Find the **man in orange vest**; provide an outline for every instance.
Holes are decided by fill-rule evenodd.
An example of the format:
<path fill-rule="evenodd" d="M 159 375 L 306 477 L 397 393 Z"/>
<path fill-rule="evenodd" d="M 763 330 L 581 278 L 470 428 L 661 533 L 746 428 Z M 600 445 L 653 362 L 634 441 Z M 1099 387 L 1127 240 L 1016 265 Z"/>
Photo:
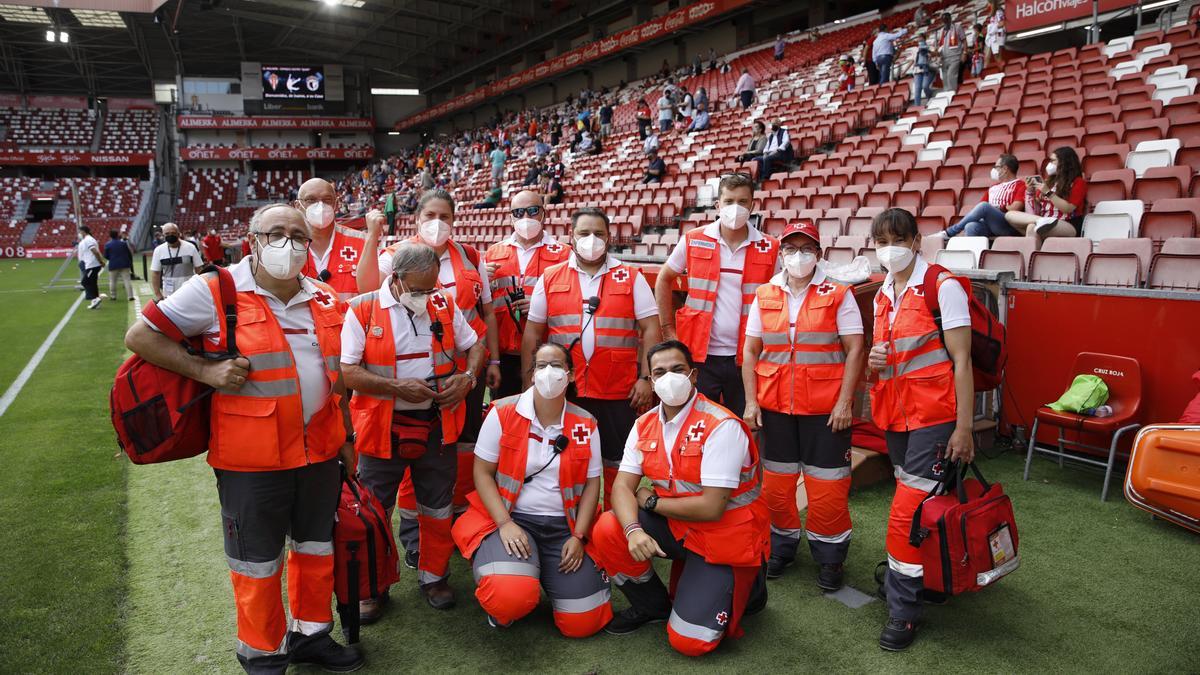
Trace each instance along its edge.
<path fill-rule="evenodd" d="M 871 390 L 871 408 L 876 425 L 885 430 L 888 453 L 895 468 L 896 490 L 891 506 L 886 537 L 888 568 L 884 583 L 889 615 L 878 644 L 888 651 L 904 650 L 915 640 L 915 627 L 922 611 L 922 600 L 932 599 L 924 590 L 921 552 L 909 543 L 909 533 L 916 508 L 950 468 L 949 461 L 970 462 L 973 458 L 974 382 L 970 355 L 971 335 L 970 303 L 962 286 L 946 274 L 938 278 L 935 288 L 926 288 L 924 279 L 928 265 L 919 254 L 921 237 L 913 214 L 895 207 L 876 216 L 871 227 L 879 261 L 888 272 L 874 302 L 873 346 L 868 357 L 868 369 L 878 377 Z M 936 293 L 941 317 L 941 330 L 927 307 L 925 294 Z"/>
<path fill-rule="evenodd" d="M 746 174 L 729 174 L 721 178 L 718 190 L 720 216 L 718 221 L 686 233 L 661 269 L 656 282 L 656 295 L 664 337 L 679 340 L 688 345 L 698 363 L 697 387 L 705 396 L 740 414 L 745 403 L 740 367 L 748 310 L 758 286 L 769 281 L 777 269 L 778 241 L 747 224 L 754 201 L 752 180 Z M 677 278 L 687 274 L 687 300 L 677 312 L 673 305 L 673 291 Z"/>
<path fill-rule="evenodd" d="M 687 347 L 679 341 L 668 341 L 649 348 L 647 355 L 655 390 L 663 403 L 641 416 L 629 434 L 613 491 L 613 510 L 602 514 L 593 530 L 596 562 L 625 594 L 631 606 L 615 616 L 605 631 L 614 634 L 630 633 L 646 623 L 666 620 L 670 644 L 684 655 L 697 656 L 713 651 L 725 636 L 741 637 L 741 619 L 766 607 L 766 591 L 762 567 L 769 548 L 769 515 L 760 494 L 761 483 L 758 450 L 741 418 L 695 391 L 696 368 Z M 673 560 L 673 598 L 650 565 L 655 556 Z M 644 475 L 654 488 L 637 488 Z"/>
<path fill-rule="evenodd" d="M 313 238 L 303 275 L 318 278 L 333 287 L 342 301 L 346 301 L 357 294 L 356 268 L 361 257 L 366 236 L 365 232 L 334 224 L 334 220 L 338 205 L 338 199 L 333 185 L 324 179 L 314 178 L 303 183 L 299 188 L 296 205 L 304 214 Z"/>
<path fill-rule="evenodd" d="M 338 358 L 342 317 L 333 288 L 300 274 L 308 255 L 310 232 L 303 215 L 290 204 L 274 204 L 258 209 L 249 222 L 254 254 L 230 268 L 236 290 L 236 344 L 242 356 L 231 360 L 212 360 L 192 354 L 145 323 L 136 322 L 126 335 L 126 346 L 144 360 L 213 386 L 211 438 L 207 460 L 216 472 L 225 547 L 237 609 L 237 658 L 248 673 L 285 673 L 288 664 L 311 663 L 339 673 L 359 668 L 365 660 L 356 647 L 342 647 L 331 638 L 334 559 L 332 536 L 341 483 L 338 457 L 350 467 L 354 464 L 353 435 Z M 206 349 L 224 353 L 228 338 L 226 314 L 213 299 L 221 296 L 216 274 L 197 275 L 158 306 L 186 336 L 203 336 Z M 280 587 L 286 546 L 291 629 L 285 618 Z"/>
<path fill-rule="evenodd" d="M 406 470 L 412 475 L 419 529 L 418 585 L 429 604 L 439 610 L 454 606 L 454 595 L 446 580 L 453 545 L 450 530 L 457 461 L 455 442 L 462 431 L 466 414 L 463 401 L 476 382 L 476 374 L 482 367 L 483 347 L 461 311 L 437 284 L 438 260 L 435 251 L 424 244 L 405 243 L 396 248 L 389 262 L 393 268 L 379 291 L 354 297 L 343 327 L 341 361 L 348 385 L 356 392 L 350 407 L 358 440 L 360 480 L 390 513 Z M 369 622 L 379 618 L 381 598 L 360 602 L 360 616 Z"/>
<path fill-rule="evenodd" d="M 850 456 L 853 394 L 864 368 L 864 343 L 862 318 L 851 287 L 829 280 L 817 262 L 820 258 L 819 230 L 809 221 L 791 223 L 781 236 L 782 271 L 757 290 L 747 323 L 743 370 L 747 401 L 743 419 L 752 430 L 762 429 L 764 480 L 764 496 L 771 513 L 771 550 L 766 578 L 778 578 L 794 560 L 803 529 L 797 507 L 796 490 L 799 473 L 804 473 L 808 507 L 807 539 L 813 559 L 819 566 L 817 584 L 822 590 L 835 591 L 843 585 L 845 562 L 852 534 L 848 503 L 851 475 Z"/>
<path fill-rule="evenodd" d="M 511 199 L 511 211 L 514 233 L 506 239 L 491 246 L 483 258 L 491 284 L 491 291 L 498 332 L 499 349 L 498 364 L 501 371 L 501 386 L 492 392 L 492 397 L 496 399 L 520 393 L 523 380 L 521 368 L 521 338 L 529 311 L 530 302 L 536 283 L 546 269 L 567 259 L 570 250 L 544 231 L 545 208 L 541 194 L 531 190 L 522 190 Z"/>
<path fill-rule="evenodd" d="M 644 347 L 658 343 L 660 330 L 653 293 L 639 270 L 625 265 L 608 255 L 609 221 L 603 210 L 585 207 L 572 214 L 572 254 L 568 261 L 548 268 L 534 288 L 522 348 L 522 370 L 527 387 L 532 373 L 533 356 L 544 335 L 550 341 L 568 348 L 577 367 L 572 401 L 595 416 L 600 432 L 605 478 L 605 505 L 609 504 L 610 493 L 620 460 L 620 449 L 637 412 L 652 405 L 652 385 L 640 371 Z"/>

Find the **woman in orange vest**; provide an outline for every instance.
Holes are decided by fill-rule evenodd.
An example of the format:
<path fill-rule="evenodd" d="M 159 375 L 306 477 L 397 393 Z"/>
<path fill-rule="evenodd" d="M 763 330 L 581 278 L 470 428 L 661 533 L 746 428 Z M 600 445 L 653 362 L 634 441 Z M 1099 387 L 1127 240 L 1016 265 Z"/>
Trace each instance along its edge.
<path fill-rule="evenodd" d="M 656 344 L 660 336 L 657 310 L 652 291 L 639 270 L 608 255 L 609 221 L 603 210 L 585 207 L 572 214 L 572 254 L 568 261 L 548 268 L 535 286 L 523 340 L 523 372 L 532 373 L 532 355 L 545 334 L 548 341 L 567 347 L 578 366 L 572 402 L 589 411 L 597 419 L 605 455 L 603 460 L 605 479 L 604 493 L 606 508 L 620 459 L 620 448 L 639 411 L 653 403 L 652 386 L 640 373 L 644 346 Z"/>
<path fill-rule="evenodd" d="M 647 358 L 656 391 L 662 403 L 640 417 L 629 434 L 613 492 L 613 509 L 601 515 L 594 530 L 596 562 L 625 594 L 631 606 L 616 616 L 605 630 L 612 634 L 627 634 L 650 622 L 666 621 L 670 645 L 684 655 L 699 656 L 714 650 L 725 636 L 741 637 L 741 618 L 765 608 L 766 593 L 763 564 L 769 549 L 769 515 L 760 494 L 761 478 L 757 448 L 741 419 L 695 390 L 696 368 L 686 344 L 670 340 L 649 348 Z M 672 594 L 667 590 L 650 563 L 655 556 L 672 559 Z M 643 476 L 651 482 L 652 488 L 638 488 Z"/>
<path fill-rule="evenodd" d="M 876 378 L 871 390 L 872 412 L 876 425 L 885 430 L 889 457 L 895 468 L 896 490 L 891 507 L 886 537 L 888 568 L 884 582 L 889 616 L 878 643 L 885 650 L 900 651 L 912 644 L 923 601 L 934 597 L 924 592 L 922 558 L 919 550 L 909 544 L 909 532 L 917 505 L 940 480 L 952 461 L 970 462 L 973 458 L 974 387 L 970 354 L 971 323 L 968 299 L 961 285 L 943 273 L 931 289 L 924 284 L 928 265 L 919 254 L 921 237 L 913 214 L 895 207 L 877 215 L 872 224 L 872 235 L 879 261 L 888 272 L 874 302 L 873 345 L 868 356 L 868 369 Z M 926 305 L 925 294 L 936 292 L 941 316 L 941 329 Z"/>
<path fill-rule="evenodd" d="M 468 495 L 469 509 L 456 521 L 452 533 L 463 556 L 471 561 L 477 584 L 475 593 L 493 628 L 507 627 L 536 608 L 543 586 L 552 603 L 555 624 L 565 637 L 583 638 L 597 633 L 612 617 L 609 585 L 586 551 L 599 503 L 601 442 L 594 417 L 581 408 L 566 401 L 566 389 L 575 376 L 570 353 L 565 347 L 547 342 L 535 352 L 533 386 L 521 394 L 497 400 L 484 421 L 475 450 L 475 491 Z"/>
<path fill-rule="evenodd" d="M 237 324 L 234 335 L 240 359 L 211 360 L 191 353 L 139 320 L 125 335 L 128 348 L 149 362 L 212 386 L 210 447 L 206 458 L 216 474 L 226 553 L 236 606 L 237 628 L 236 656 L 248 673 L 283 673 L 289 664 L 313 663 L 333 672 L 349 672 L 362 666 L 364 659 L 357 647 L 342 647 L 331 638 L 334 565 L 333 528 L 341 482 L 338 457 L 348 466 L 355 465 L 354 434 L 347 427 L 349 415 L 338 357 L 342 316 L 334 289 L 316 280 L 301 276 L 312 235 L 302 213 L 289 204 L 274 204 L 258 209 L 248 223 L 254 254 L 230 268 L 236 291 Z M 229 334 L 224 313 L 214 299 L 222 296 L 217 274 L 196 275 L 157 307 L 185 336 L 200 337 L 210 351 L 225 353 Z M 281 592 L 286 558 L 291 629 L 287 623 Z"/>
<path fill-rule="evenodd" d="M 796 486 L 801 471 L 808 500 L 807 539 L 813 560 L 819 564 L 817 586 L 825 591 L 835 591 L 843 585 L 844 567 L 852 531 L 848 505 L 851 478 L 850 455 L 853 393 L 864 369 L 864 343 L 862 318 L 851 287 L 827 279 L 817 264 L 820 254 L 819 230 L 809 221 L 790 224 L 780 239 L 784 270 L 758 289 L 750 310 L 744 352 L 743 377 L 748 398 L 743 419 L 752 430 L 762 429 L 764 480 L 764 495 L 771 513 L 771 555 L 768 561 L 767 578 L 777 578 L 793 562 L 803 529 L 797 507 Z"/>

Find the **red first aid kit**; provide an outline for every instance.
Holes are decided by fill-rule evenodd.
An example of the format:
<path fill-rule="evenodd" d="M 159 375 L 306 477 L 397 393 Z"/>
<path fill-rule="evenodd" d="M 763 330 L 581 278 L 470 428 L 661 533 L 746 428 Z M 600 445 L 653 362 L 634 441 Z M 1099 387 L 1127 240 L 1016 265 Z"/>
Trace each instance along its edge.
<path fill-rule="evenodd" d="M 968 464 L 975 478 L 966 478 L 967 467 L 955 463 L 948 469 L 945 480 L 933 489 L 916 509 L 910 532 L 910 544 L 919 548 L 922 554 L 925 588 L 951 595 L 980 590 L 1019 567 L 1018 536 L 1011 501 L 999 483 L 988 483 L 974 463 Z"/>
<path fill-rule="evenodd" d="M 210 431 L 210 402 L 213 389 L 207 385 L 146 361 L 136 354 L 127 359 L 118 370 L 110 395 L 110 411 L 119 444 L 134 464 L 152 464 L 194 457 L 207 451 Z M 164 335 L 181 344 L 192 354 L 214 359 L 230 359 L 238 357 L 235 337 L 236 319 L 236 289 L 230 272 L 224 268 L 214 267 L 219 276 L 220 297 L 216 304 L 224 310 L 227 325 L 226 352 L 204 352 L 198 338 L 188 339 L 152 301 L 143 310 L 142 315 Z"/>
<path fill-rule="evenodd" d="M 1169 425 L 1150 425 L 1140 430 L 1134 441 L 1124 488 L 1126 498 L 1135 506 L 1181 527 L 1200 533 L 1200 424 L 1173 424 Z"/>
<path fill-rule="evenodd" d="M 374 495 L 353 477 L 344 473 L 342 489 L 336 516 L 334 535 L 335 573 L 335 591 L 344 632 L 350 643 L 358 642 L 358 604 L 360 600 L 382 596 L 399 578 L 398 568 L 399 557 L 387 513 Z"/>

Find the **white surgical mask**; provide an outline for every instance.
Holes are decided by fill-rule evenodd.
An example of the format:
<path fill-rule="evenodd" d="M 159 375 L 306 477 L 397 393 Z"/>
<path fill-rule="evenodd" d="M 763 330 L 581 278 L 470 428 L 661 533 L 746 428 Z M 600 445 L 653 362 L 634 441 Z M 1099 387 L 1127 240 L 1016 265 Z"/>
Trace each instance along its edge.
<path fill-rule="evenodd" d="M 537 391 L 544 399 L 551 399 L 559 397 L 566 390 L 568 383 L 567 371 L 556 366 L 549 366 L 535 371 L 532 380 Z"/>
<path fill-rule="evenodd" d="M 423 316 L 427 314 L 428 310 L 427 298 L 424 294 L 419 296 L 407 291 L 403 291 L 397 299 L 399 303 L 411 312 L 415 316 Z"/>
<path fill-rule="evenodd" d="M 719 217 L 721 225 L 731 229 L 740 229 L 746 226 L 750 214 L 749 210 L 742 206 L 737 204 L 729 204 L 722 207 L 719 212 Z"/>
<path fill-rule="evenodd" d="M 284 247 L 264 246 L 260 244 L 259 255 L 259 262 L 269 275 L 277 279 L 284 280 L 297 277 L 306 264 L 308 257 L 308 251 L 295 251 L 289 242 Z"/>
<path fill-rule="evenodd" d="M 419 237 L 423 242 L 432 247 L 439 247 L 446 243 L 450 236 L 451 226 L 440 219 L 433 219 L 420 224 L 418 231 Z"/>
<path fill-rule="evenodd" d="M 990 176 L 991 180 L 996 181 L 1000 180 L 1000 171 L 998 167 L 993 167 L 990 172 Z"/>
<path fill-rule="evenodd" d="M 689 376 L 680 373 L 668 372 L 659 377 L 654 384 L 654 390 L 663 403 L 670 406 L 678 406 L 687 402 L 692 392 L 692 384 Z"/>
<path fill-rule="evenodd" d="M 886 246 L 876 249 L 876 256 L 883 267 L 893 274 L 899 271 L 906 269 L 913 259 L 914 253 L 911 248 L 903 246 Z"/>
<path fill-rule="evenodd" d="M 538 220 L 533 218 L 525 217 L 519 219 L 514 222 L 514 230 L 519 236 L 525 239 L 531 239 L 538 235 L 542 230 L 542 223 Z"/>
<path fill-rule="evenodd" d="M 305 211 L 305 217 L 308 224 L 312 227 L 322 229 L 329 227 L 333 223 L 334 217 L 334 211 L 332 207 L 322 202 L 316 202 L 307 207 Z"/>
<path fill-rule="evenodd" d="M 1052 161 L 1048 162 L 1045 168 L 1046 174 L 1048 176 L 1054 176 L 1057 171 L 1057 163 Z"/>
<path fill-rule="evenodd" d="M 815 268 L 817 260 L 814 254 L 807 252 L 796 252 L 784 256 L 784 265 L 789 275 L 798 278 L 802 278 L 807 276 L 812 273 Z"/>
<path fill-rule="evenodd" d="M 594 234 L 590 234 L 575 241 L 575 251 L 577 255 L 587 262 L 594 262 L 599 260 L 607 253 L 607 243 Z"/>

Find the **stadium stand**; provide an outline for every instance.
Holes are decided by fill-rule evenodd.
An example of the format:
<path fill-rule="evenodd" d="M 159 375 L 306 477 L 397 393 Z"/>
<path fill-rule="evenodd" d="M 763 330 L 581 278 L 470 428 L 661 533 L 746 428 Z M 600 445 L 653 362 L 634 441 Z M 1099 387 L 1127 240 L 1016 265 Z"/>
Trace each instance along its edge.
<path fill-rule="evenodd" d="M 175 221 L 184 232 L 212 227 L 239 233 L 245 231 L 254 207 L 237 207 L 238 172 L 233 169 L 200 169 L 187 171 L 183 176 L 177 205 Z"/>
<path fill-rule="evenodd" d="M 249 179 L 247 197 L 254 200 L 284 200 L 290 192 L 312 176 L 308 172 L 296 170 L 267 170 L 263 171 L 252 171 Z"/>
<path fill-rule="evenodd" d="M 132 110 L 108 111 L 105 117 L 103 136 L 100 147 L 101 151 L 134 152 L 155 152 L 159 121 L 157 111 L 144 109 L 130 109 Z"/>
<path fill-rule="evenodd" d="M 4 141 L 22 149 L 29 150 L 60 149 L 85 150 L 91 146 L 94 139 L 96 124 L 96 112 L 90 109 L 49 109 L 35 108 L 27 109 L 1 108 L 0 113 L 0 125 L 7 129 Z"/>

